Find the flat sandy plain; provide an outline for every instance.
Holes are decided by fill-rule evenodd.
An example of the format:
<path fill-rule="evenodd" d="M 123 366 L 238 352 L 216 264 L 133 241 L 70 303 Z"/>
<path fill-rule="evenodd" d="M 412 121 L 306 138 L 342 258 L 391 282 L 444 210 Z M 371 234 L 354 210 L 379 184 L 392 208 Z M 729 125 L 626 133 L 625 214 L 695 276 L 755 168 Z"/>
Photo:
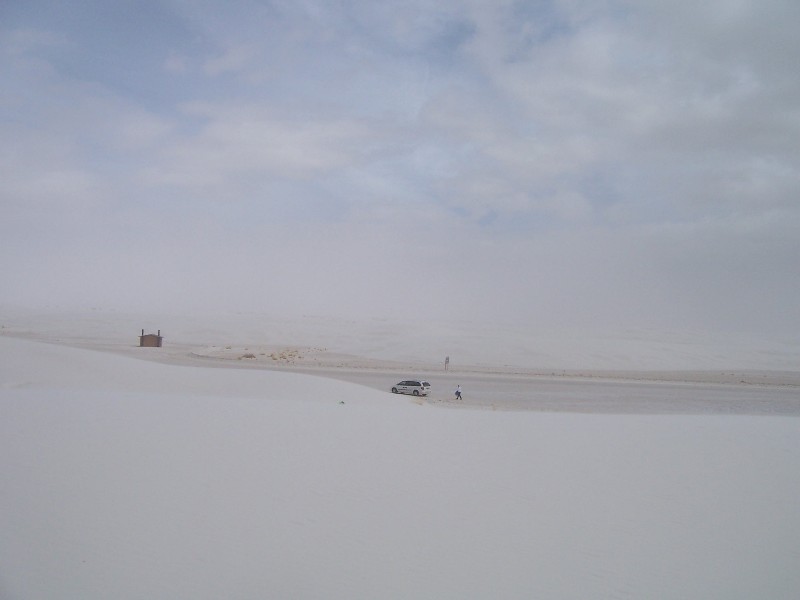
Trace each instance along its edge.
<path fill-rule="evenodd" d="M 768 344 L 749 339 L 666 332 L 543 332 L 522 327 L 462 322 L 410 324 L 386 319 L 351 320 L 316 316 L 288 318 L 249 314 L 183 316 L 130 315 L 98 310 L 79 313 L 35 313 L 7 310 L 0 331 L 4 335 L 112 353 L 174 365 L 220 368 L 282 370 L 346 381 L 385 391 L 401 379 L 420 378 L 432 382 L 432 394 L 419 401 L 455 408 L 625 414 L 711 414 L 800 415 L 800 371 L 791 368 L 800 364 L 800 349 L 790 344 Z M 163 348 L 139 348 L 137 339 L 143 328 L 146 333 L 161 332 L 165 339 Z M 462 402 L 455 401 L 453 389 L 460 384 L 464 392 Z M 445 371 L 445 356 L 452 357 Z"/>
<path fill-rule="evenodd" d="M 585 332 L 563 334 L 462 323 L 411 327 L 392 321 L 357 322 L 315 317 L 284 319 L 253 315 L 206 318 L 134 316 L 98 311 L 88 314 L 5 313 L 0 318 L 0 598 L 12 600 L 79 598 L 86 600 L 215 600 L 222 598 L 505 600 L 661 599 L 796 600 L 800 582 L 800 468 L 800 427 L 794 346 L 688 334 L 625 332 L 605 337 Z M 429 378 L 435 392 L 424 400 L 389 393 L 392 383 L 416 375 Z M 164 348 L 137 348 L 140 329 L 164 334 Z M 465 390 L 463 404 L 451 398 L 456 382 Z M 442 358 L 450 354 L 452 370 L 444 374 Z"/>

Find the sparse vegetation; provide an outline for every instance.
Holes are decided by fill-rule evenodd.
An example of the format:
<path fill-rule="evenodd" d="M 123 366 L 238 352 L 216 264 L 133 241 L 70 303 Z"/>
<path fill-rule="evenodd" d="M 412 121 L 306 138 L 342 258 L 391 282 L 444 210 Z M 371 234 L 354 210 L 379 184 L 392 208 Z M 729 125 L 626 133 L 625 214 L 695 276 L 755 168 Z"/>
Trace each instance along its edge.
<path fill-rule="evenodd" d="M 303 355 L 297 350 L 284 350 L 280 352 L 274 352 L 269 356 L 273 361 L 277 361 L 289 363 L 293 363 L 299 359 L 303 359 Z"/>

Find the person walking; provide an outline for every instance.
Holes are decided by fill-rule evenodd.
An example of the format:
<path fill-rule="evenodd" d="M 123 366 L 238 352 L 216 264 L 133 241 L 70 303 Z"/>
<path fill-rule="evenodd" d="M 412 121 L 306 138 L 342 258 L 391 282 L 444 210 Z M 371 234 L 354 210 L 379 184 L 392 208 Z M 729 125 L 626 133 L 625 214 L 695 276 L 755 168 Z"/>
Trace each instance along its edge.
<path fill-rule="evenodd" d="M 459 383 L 455 391 L 455 396 L 457 400 L 461 400 L 462 398 L 462 396 L 461 387 Z"/>

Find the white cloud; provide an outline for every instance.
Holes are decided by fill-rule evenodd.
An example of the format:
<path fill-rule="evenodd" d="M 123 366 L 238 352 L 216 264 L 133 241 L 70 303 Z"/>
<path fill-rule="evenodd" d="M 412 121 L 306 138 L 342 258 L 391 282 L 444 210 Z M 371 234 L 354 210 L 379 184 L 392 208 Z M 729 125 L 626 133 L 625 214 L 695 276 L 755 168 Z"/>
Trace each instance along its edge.
<path fill-rule="evenodd" d="M 245 70 L 249 62 L 253 60 L 256 51 L 252 48 L 240 45 L 227 48 L 222 55 L 206 61 L 204 69 L 207 74 L 214 76 L 229 72 L 237 73 Z"/>
<path fill-rule="evenodd" d="M 149 170 L 148 181 L 154 185 L 165 183 L 190 187 L 229 183 L 236 186 L 235 178 L 250 173 L 269 179 L 308 179 L 362 163 L 368 156 L 381 133 L 380 126 L 366 121 L 348 118 L 319 119 L 276 114 L 268 108 L 244 105 L 213 105 L 205 103 L 186 107 L 187 113 L 202 120 L 203 124 L 195 135 L 176 138 L 163 146 L 156 165 Z"/>
<path fill-rule="evenodd" d="M 58 33 L 42 29 L 30 28 L 19 28 L 8 31 L 4 31 L 2 36 L 0 36 L 0 46 L 4 54 L 15 59 L 19 59 L 28 60 L 31 54 L 39 49 L 49 49 L 62 47 L 68 44 L 64 36 Z"/>
<path fill-rule="evenodd" d="M 158 51 L 124 59 L 134 45 L 115 48 L 121 63 L 99 61 L 80 50 L 98 47 L 102 38 L 78 21 L 45 27 L 35 12 L 5 26 L 0 82 L 5 119 L 0 123 L 4 266 L 15 272 L 15 294 L 28 300 L 47 295 L 54 268 L 77 276 L 62 276 L 53 289 L 79 300 L 93 293 L 121 303 L 135 296 L 129 279 L 155 274 L 163 283 L 160 301 L 224 303 L 339 311 L 490 317 L 499 314 L 548 322 L 597 321 L 731 326 L 800 322 L 791 301 L 796 295 L 800 164 L 796 150 L 798 84 L 790 58 L 798 49 L 795 2 L 709 4 L 560 1 L 547 4 L 462 2 L 338 6 L 323 2 L 214 5 L 172 3 L 178 23 L 151 43 Z M 397 294 L 396 280 L 421 275 L 426 279 L 426 294 Z M 15 259 L 26 245 L 25 269 Z M 81 268 L 101 255 L 97 270 Z"/>
<path fill-rule="evenodd" d="M 182 74 L 188 72 L 188 61 L 186 57 L 172 54 L 164 61 L 163 68 L 168 72 L 178 74 Z"/>

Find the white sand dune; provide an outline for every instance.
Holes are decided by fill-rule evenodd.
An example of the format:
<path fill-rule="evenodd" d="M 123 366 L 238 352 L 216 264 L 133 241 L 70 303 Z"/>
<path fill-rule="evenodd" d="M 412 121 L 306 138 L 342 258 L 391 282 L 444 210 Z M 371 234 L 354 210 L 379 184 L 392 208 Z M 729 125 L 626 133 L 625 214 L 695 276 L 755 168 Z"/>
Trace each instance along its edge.
<path fill-rule="evenodd" d="M 139 361 L 123 356 L 0 336 L 0 598 L 9 599 L 388 598 L 690 598 L 795 599 L 800 588 L 800 468 L 800 419 L 790 417 L 591 415 L 450 410 L 339 381 L 269 370 L 211 369 Z"/>

